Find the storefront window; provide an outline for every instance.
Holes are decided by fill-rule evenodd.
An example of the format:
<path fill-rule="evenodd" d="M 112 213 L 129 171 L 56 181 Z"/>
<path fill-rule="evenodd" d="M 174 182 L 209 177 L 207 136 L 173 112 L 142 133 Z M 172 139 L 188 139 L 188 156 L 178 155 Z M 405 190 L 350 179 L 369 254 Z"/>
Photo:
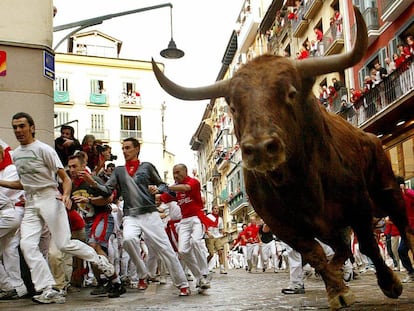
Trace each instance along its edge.
<path fill-rule="evenodd" d="M 390 159 L 393 171 L 395 175 L 399 175 L 400 174 L 399 172 L 398 159 L 398 155 L 397 148 L 395 145 L 393 148 L 389 149 L 389 151 Z"/>
<path fill-rule="evenodd" d="M 404 164 L 405 170 L 405 174 L 406 178 L 409 178 L 414 176 L 414 149 L 413 142 L 414 138 L 410 138 L 410 139 L 402 143 L 403 149 Z"/>

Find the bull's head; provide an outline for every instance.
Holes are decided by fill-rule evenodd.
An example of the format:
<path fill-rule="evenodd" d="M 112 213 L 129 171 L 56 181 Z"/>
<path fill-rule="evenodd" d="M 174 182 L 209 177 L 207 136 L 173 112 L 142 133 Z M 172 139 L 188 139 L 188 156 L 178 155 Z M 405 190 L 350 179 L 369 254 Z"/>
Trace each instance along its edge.
<path fill-rule="evenodd" d="M 352 50 L 344 54 L 310 58 L 298 61 L 278 56 L 270 55 L 259 56 L 240 68 L 231 79 L 219 81 L 212 85 L 194 88 L 181 87 L 165 77 L 153 60 L 152 63 L 153 69 L 157 79 L 163 89 L 173 96 L 185 100 L 198 100 L 225 97 L 233 116 L 236 135 L 239 141 L 242 153 L 244 168 L 264 173 L 275 170 L 288 159 L 292 150 L 292 142 L 301 137 L 300 129 L 295 129 L 293 123 L 302 121 L 306 117 L 303 111 L 303 105 L 310 105 L 307 99 L 310 95 L 314 77 L 319 75 L 341 71 L 354 65 L 361 60 L 367 48 L 367 29 L 363 18 L 358 9 L 354 8 L 356 17 L 357 33 L 354 46 Z"/>

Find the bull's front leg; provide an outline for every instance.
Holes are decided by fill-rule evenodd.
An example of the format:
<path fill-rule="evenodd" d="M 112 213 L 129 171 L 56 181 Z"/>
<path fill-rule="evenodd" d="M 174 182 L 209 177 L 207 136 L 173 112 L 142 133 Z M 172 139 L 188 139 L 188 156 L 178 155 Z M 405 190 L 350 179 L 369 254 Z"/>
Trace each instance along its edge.
<path fill-rule="evenodd" d="M 341 308 L 349 306 L 355 302 L 354 296 L 345 284 L 343 280 L 342 273 L 340 269 L 342 265 L 336 259 L 334 264 L 329 264 L 324 251 L 320 244 L 316 240 L 312 239 L 313 240 L 303 240 L 297 243 L 297 250 L 302 254 L 304 261 L 310 264 L 321 276 L 325 284 L 327 292 L 329 305 L 332 310 L 337 310 Z"/>

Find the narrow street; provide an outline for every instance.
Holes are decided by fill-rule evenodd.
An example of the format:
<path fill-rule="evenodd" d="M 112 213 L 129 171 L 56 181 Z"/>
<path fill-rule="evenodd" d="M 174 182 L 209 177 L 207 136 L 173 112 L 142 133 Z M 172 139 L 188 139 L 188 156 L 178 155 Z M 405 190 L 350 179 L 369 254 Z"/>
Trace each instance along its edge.
<path fill-rule="evenodd" d="M 25 299 L 9 301 L 0 301 L 0 310 L 5 311 L 26 310 L 35 311 L 46 310 L 54 311 L 79 310 L 83 311 L 114 310 L 215 310 L 223 311 L 252 310 L 329 310 L 326 293 L 322 281 L 313 276 L 305 281 L 306 293 L 302 295 L 285 295 L 281 293 L 281 289 L 288 284 L 289 276 L 287 272 L 276 273 L 272 271 L 249 273 L 241 269 L 230 270 L 227 275 L 218 274 L 218 270 L 213 274 L 212 287 L 204 294 L 197 294 L 195 290 L 195 283 L 191 281 L 192 295 L 188 297 L 177 297 L 178 291 L 170 283 L 166 285 L 151 284 L 144 293 L 136 289 L 129 289 L 121 298 L 109 299 L 105 297 L 90 296 L 90 288 L 83 288 L 80 293 L 69 293 L 66 304 L 54 305 L 39 305 L 34 303 L 29 299 Z M 359 279 L 351 282 L 350 286 L 356 297 L 356 303 L 351 307 L 342 310 L 414 310 L 414 284 L 406 284 L 402 296 L 396 300 L 386 298 L 376 284 L 375 274 L 368 272 L 360 275 Z M 401 278 L 405 277 L 405 273 L 398 273 Z"/>

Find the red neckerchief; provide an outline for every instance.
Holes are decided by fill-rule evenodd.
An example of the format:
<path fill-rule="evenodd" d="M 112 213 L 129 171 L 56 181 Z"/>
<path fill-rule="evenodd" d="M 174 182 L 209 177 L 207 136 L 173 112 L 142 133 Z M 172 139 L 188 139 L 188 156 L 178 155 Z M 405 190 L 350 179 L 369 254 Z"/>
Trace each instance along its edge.
<path fill-rule="evenodd" d="M 202 223 L 205 227 L 206 229 L 210 227 L 217 227 L 218 225 L 218 223 L 219 217 L 216 217 L 216 219 L 214 221 L 209 218 L 204 212 L 204 211 L 200 209 L 198 212 L 198 215 L 197 215 Z"/>
<path fill-rule="evenodd" d="M 127 171 L 128 174 L 132 177 L 136 172 L 140 164 L 140 162 L 137 158 L 136 160 L 126 161 L 125 167 Z"/>
<path fill-rule="evenodd" d="M 77 177 L 72 180 L 74 181 L 72 181 L 75 186 L 75 188 L 78 188 L 84 181 L 84 179 L 82 178 Z M 90 174 L 87 170 L 83 171 L 88 174 Z"/>
<path fill-rule="evenodd" d="M 12 164 L 12 159 L 10 153 L 11 149 L 12 148 L 8 147 L 4 149 L 3 161 L 0 162 L 0 170 L 2 170 L 4 169 L 11 164 Z"/>

